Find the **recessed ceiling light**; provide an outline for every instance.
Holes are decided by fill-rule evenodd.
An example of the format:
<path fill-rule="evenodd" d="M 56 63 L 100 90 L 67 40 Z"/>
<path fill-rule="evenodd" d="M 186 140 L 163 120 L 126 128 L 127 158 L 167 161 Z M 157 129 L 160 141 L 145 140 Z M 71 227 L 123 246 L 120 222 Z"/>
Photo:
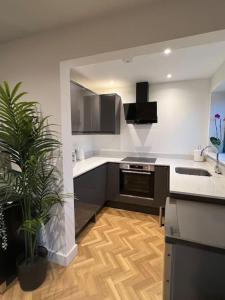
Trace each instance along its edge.
<path fill-rule="evenodd" d="M 132 57 L 128 57 L 121 60 L 125 63 L 130 63 L 134 60 L 133 59 Z"/>
<path fill-rule="evenodd" d="M 171 49 L 170 48 L 166 48 L 164 51 L 165 56 L 166 55 L 169 55 L 171 53 Z"/>
<path fill-rule="evenodd" d="M 167 74 L 167 78 L 169 79 L 172 78 L 172 74 Z"/>

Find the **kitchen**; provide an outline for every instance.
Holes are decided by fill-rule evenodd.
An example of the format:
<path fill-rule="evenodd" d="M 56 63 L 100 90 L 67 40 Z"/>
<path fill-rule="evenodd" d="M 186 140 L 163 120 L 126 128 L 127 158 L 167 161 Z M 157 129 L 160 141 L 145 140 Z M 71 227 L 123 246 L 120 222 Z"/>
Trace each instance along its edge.
<path fill-rule="evenodd" d="M 213 72 L 203 66 L 213 54 L 218 55 L 218 47 L 224 48 L 222 43 L 176 50 L 167 49 L 163 52 L 147 57 L 138 57 L 75 68 L 71 70 L 72 139 L 74 155 L 73 172 L 75 195 L 75 229 L 79 246 L 79 234 L 84 239 L 99 218 L 104 217 L 103 206 L 148 214 L 160 225 L 164 225 L 164 213 L 166 209 L 165 229 L 166 237 L 164 283 L 164 299 L 179 299 L 185 295 L 192 299 L 201 299 L 201 294 L 197 294 L 202 284 L 205 288 L 204 299 L 211 299 L 215 292 L 210 269 L 204 269 L 205 278 L 200 269 L 195 290 L 193 286 L 193 276 L 197 276 L 195 270 L 189 268 L 190 263 L 177 265 L 179 242 L 185 240 L 188 245 L 184 250 L 185 255 L 192 255 L 192 259 L 198 259 L 194 250 L 199 244 L 204 246 L 200 256 L 208 258 L 208 247 L 213 253 L 213 263 L 218 273 L 216 277 L 218 297 L 224 294 L 222 283 L 217 277 L 223 278 L 223 264 L 218 268 L 218 261 L 223 261 L 214 254 L 224 248 L 224 243 L 221 244 L 221 237 L 210 238 L 218 229 L 218 224 L 211 220 L 211 212 L 224 214 L 222 207 L 225 195 L 225 186 L 224 175 L 215 174 L 215 150 L 203 151 L 209 143 L 208 127 L 214 134 L 214 114 L 219 112 L 223 116 L 222 102 L 218 105 L 218 94 L 223 99 L 223 84 L 210 92 L 211 81 L 207 77 L 212 77 L 224 62 L 225 56 L 220 56 L 217 67 L 213 66 Z M 90 105 L 86 108 L 77 102 L 77 89 L 82 90 L 85 97 L 93 100 L 94 114 L 91 118 Z M 195 229 L 191 229 L 184 216 L 187 210 L 193 223 L 199 222 L 197 211 L 201 216 L 201 220 L 205 226 L 199 226 L 199 232 L 195 235 Z M 166 61 L 164 70 L 173 69 L 173 73 L 161 76 L 161 70 L 157 72 L 156 65 Z M 146 81 L 138 81 L 139 78 L 143 80 L 151 76 L 144 74 L 147 70 L 154 69 L 156 79 L 152 79 L 150 85 Z M 179 66 L 179 59 L 184 65 L 184 71 L 191 63 L 193 72 L 185 76 Z M 84 120 L 93 120 L 88 124 L 82 124 L 82 114 L 88 116 Z M 180 274 L 187 273 L 187 281 L 179 281 Z M 111 108 L 105 109 L 107 97 L 111 98 Z M 219 165 L 219 170 L 224 174 L 224 168 L 222 160 Z M 212 283 L 207 291 L 206 284 L 208 280 Z M 105 122 L 101 118 L 101 114 L 108 117 Z M 96 111 L 99 119 L 95 121 Z M 203 53 L 201 61 L 198 57 Z M 205 235 L 206 223 L 208 230 Z M 189 59 L 184 57 L 189 53 Z M 181 223 L 179 214 L 183 217 Z M 195 152 L 195 161 L 192 159 Z M 83 102 L 79 97 L 79 103 Z M 157 282 L 163 282 L 162 278 Z"/>
<path fill-rule="evenodd" d="M 224 255 L 225 145 L 224 129 L 225 107 L 225 0 L 171 1 L 154 0 L 56 1 L 6 1 L 1 5 L 0 48 L 0 158 L 0 299 L 5 300 L 25 300 L 29 299 L 54 300 L 82 299 L 95 300 L 186 300 L 225 299 L 224 283 L 225 269 Z"/>
<path fill-rule="evenodd" d="M 40 242 L 48 251 L 49 266 L 47 278 L 42 277 L 43 285 L 29 294 L 40 299 L 54 298 L 107 299 L 224 299 L 224 220 L 225 178 L 224 156 L 225 66 L 225 37 L 219 41 L 207 43 L 193 45 L 179 40 L 164 43 L 138 54 L 130 50 L 118 54 L 100 55 L 61 63 L 61 126 L 62 154 L 57 162 L 63 170 L 63 182 L 66 198 L 61 210 L 57 212 L 55 222 L 48 224 L 42 233 Z M 17 249 L 12 242 L 17 224 L 13 215 L 8 215 L 9 223 L 16 225 L 10 236 L 9 250 L 1 255 L 1 263 L 5 272 L 1 274 L 1 292 L 5 292 L 2 299 L 27 298 L 27 293 L 22 291 L 18 282 L 14 284 Z M 12 250 L 12 259 L 6 254 Z"/>

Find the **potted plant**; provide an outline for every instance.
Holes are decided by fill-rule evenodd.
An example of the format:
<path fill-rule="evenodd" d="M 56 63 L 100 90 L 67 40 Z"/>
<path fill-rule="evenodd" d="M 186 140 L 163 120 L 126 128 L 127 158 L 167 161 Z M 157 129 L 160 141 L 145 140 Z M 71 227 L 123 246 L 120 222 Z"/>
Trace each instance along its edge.
<path fill-rule="evenodd" d="M 224 149 L 220 147 L 223 147 L 223 142 L 224 136 L 222 126 L 222 121 L 221 117 L 219 113 L 216 114 L 215 114 L 214 118 L 215 132 L 215 136 L 211 136 L 210 139 L 211 144 L 215 147 L 217 152 L 216 153 L 216 160 L 217 162 L 215 168 L 216 173 L 221 173 L 219 166 L 219 153 Z M 225 119 L 223 119 L 223 123 L 225 120 Z"/>
<path fill-rule="evenodd" d="M 221 149 L 220 149 L 222 145 L 223 139 L 224 138 L 222 132 L 222 120 L 220 114 L 216 113 L 218 114 L 215 114 L 214 119 L 215 132 L 215 136 L 211 136 L 210 139 L 210 140 L 213 145 L 217 150 L 218 154 L 219 153 Z M 225 120 L 225 119 L 223 120 L 224 122 Z"/>
<path fill-rule="evenodd" d="M 40 232 L 43 226 L 49 222 L 52 216 L 52 209 L 54 205 L 63 203 L 62 195 L 60 193 L 60 177 L 56 167 L 56 154 L 59 153 L 60 143 L 50 129 L 48 122 L 48 117 L 43 118 L 40 112 L 39 107 L 37 102 L 29 102 L 21 100 L 26 92 L 19 93 L 20 82 L 11 90 L 7 82 L 3 82 L 0 86 L 0 152 L 4 154 L 5 164 L 10 163 L 11 168 L 2 167 L 0 170 L 0 241 L 3 249 L 7 249 L 7 242 L 6 229 L 4 225 L 4 208 L 13 205 L 18 205 L 21 211 L 22 217 L 22 223 L 19 230 L 23 237 L 24 241 L 24 252 L 18 259 L 18 278 L 22 289 L 27 291 L 37 288 L 45 279 L 47 267 L 47 248 L 40 246 L 38 241 Z"/>

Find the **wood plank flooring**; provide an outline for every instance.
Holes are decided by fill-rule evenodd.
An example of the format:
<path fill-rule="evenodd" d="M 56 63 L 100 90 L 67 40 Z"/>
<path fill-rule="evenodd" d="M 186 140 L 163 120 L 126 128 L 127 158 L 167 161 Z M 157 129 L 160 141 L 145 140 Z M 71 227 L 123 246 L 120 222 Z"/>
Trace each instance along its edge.
<path fill-rule="evenodd" d="M 162 300 L 162 280 L 164 241 L 164 235 L 163 228 L 159 227 L 157 217 L 145 214 L 109 208 L 104 208 L 97 218 L 96 224 L 91 224 L 80 236 L 78 240 L 79 250 L 79 254 L 70 265 L 66 268 L 61 267 L 51 264 L 47 279 L 43 285 L 38 289 L 32 292 L 22 292 L 17 282 L 2 296 L 0 296 L 0 300 L 92 300 Z"/>

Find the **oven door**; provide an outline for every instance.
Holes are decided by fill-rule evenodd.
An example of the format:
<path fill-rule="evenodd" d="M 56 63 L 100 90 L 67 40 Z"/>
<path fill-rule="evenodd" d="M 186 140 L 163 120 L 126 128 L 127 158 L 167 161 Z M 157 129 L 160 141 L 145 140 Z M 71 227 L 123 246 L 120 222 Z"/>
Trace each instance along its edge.
<path fill-rule="evenodd" d="M 128 195 L 130 196 L 134 196 L 153 199 L 154 197 L 154 172 L 137 171 L 122 169 L 120 169 L 120 194 Z"/>

